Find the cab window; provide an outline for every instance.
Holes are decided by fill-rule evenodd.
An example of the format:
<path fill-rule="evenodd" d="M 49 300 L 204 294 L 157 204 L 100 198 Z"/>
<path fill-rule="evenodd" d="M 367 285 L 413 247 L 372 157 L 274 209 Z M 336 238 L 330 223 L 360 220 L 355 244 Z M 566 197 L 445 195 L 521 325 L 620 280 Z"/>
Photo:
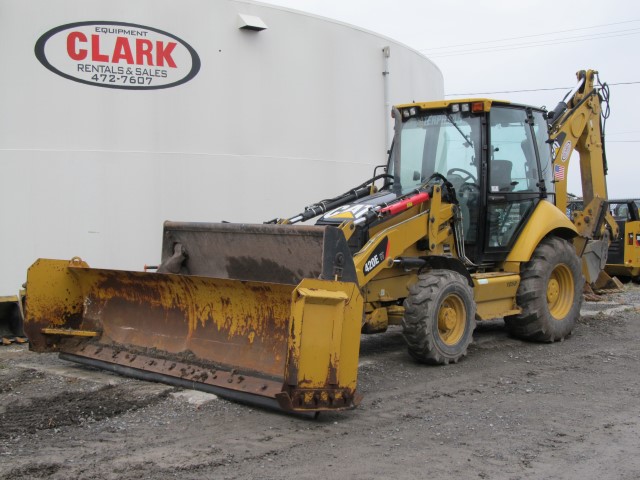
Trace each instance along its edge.
<path fill-rule="evenodd" d="M 525 110 L 519 108 L 493 107 L 490 113 L 490 148 L 489 171 L 489 193 L 530 192 L 538 191 L 539 175 L 531 131 Z"/>

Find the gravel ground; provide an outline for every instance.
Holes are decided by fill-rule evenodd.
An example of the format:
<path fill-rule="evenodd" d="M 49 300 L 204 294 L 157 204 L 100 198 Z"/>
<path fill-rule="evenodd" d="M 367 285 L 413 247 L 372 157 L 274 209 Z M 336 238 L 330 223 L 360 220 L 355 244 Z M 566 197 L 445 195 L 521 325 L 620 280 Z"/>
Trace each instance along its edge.
<path fill-rule="evenodd" d="M 322 415 L 313 421 L 232 403 L 208 394 L 125 378 L 60 360 L 53 354 L 33 354 L 23 346 L 0 347 L 0 479 L 194 479 L 209 478 L 314 479 L 327 475 L 356 479 L 384 478 L 519 479 L 637 479 L 640 474 L 640 344 L 640 286 L 627 284 L 623 293 L 606 295 L 601 302 L 586 302 L 574 334 L 564 342 L 549 344 L 524 343 L 506 336 L 501 320 L 478 326 L 468 356 L 456 365 L 429 367 L 415 363 L 408 355 L 398 327 L 382 335 L 363 336 L 359 374 L 359 390 L 365 398 L 356 410 Z"/>

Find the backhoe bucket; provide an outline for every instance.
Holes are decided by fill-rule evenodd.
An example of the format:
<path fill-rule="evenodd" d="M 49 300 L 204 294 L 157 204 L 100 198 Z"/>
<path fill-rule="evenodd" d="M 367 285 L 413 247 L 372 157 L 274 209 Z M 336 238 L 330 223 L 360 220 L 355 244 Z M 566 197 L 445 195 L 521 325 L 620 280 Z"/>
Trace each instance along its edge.
<path fill-rule="evenodd" d="M 28 271 L 25 327 L 32 351 L 61 351 L 61 357 L 104 368 L 128 375 L 213 392 L 229 398 L 296 412 L 313 412 L 351 408 L 357 404 L 356 385 L 362 309 L 362 299 L 356 282 L 317 278 L 344 268 L 344 235 L 341 243 L 331 227 L 303 227 L 300 235 L 290 234 L 284 239 L 275 233 L 283 226 L 238 226 L 207 224 L 211 238 L 235 235 L 237 240 L 230 246 L 225 242 L 215 243 L 215 254 L 227 259 L 226 265 L 267 265 L 266 271 L 257 271 L 258 278 L 266 278 L 270 263 L 279 255 L 267 254 L 279 244 L 293 258 L 295 267 L 282 264 L 276 275 L 288 270 L 289 283 L 229 277 L 229 268 L 223 278 L 208 275 L 197 258 L 206 256 L 200 241 L 207 238 L 207 228 L 190 229 L 180 239 L 188 259 L 181 268 L 187 268 L 193 262 L 199 265 L 198 274 L 153 273 L 92 269 L 78 258 L 68 261 L 39 259 Z M 306 253 L 315 255 L 307 263 L 321 266 L 314 279 L 305 276 L 313 272 L 299 268 L 295 242 L 306 246 Z M 165 241 L 176 244 L 172 229 L 165 229 Z M 261 241 L 248 249 L 249 242 L 242 232 Z M 340 268 L 324 257 L 339 257 Z M 235 250 L 242 254 L 243 260 L 233 260 Z M 239 243 L 247 241 L 244 249 L 237 250 Z M 244 269 L 241 276 L 249 275 L 252 270 Z M 252 251 L 261 252 L 252 258 Z"/>

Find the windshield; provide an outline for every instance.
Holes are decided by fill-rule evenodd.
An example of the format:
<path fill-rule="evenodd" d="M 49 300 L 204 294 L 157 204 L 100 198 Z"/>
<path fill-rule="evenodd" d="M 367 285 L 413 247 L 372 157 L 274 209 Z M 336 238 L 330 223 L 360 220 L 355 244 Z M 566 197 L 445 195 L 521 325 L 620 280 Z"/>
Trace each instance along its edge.
<path fill-rule="evenodd" d="M 408 119 L 403 123 L 400 135 L 396 137 L 389 173 L 394 176 L 394 191 L 405 192 L 420 186 L 435 173 L 440 173 L 454 183 L 470 183 L 477 184 L 478 168 L 480 161 L 480 145 L 481 117 L 465 112 L 450 113 L 441 111 L 432 111 Z M 399 172 L 394 171 L 399 159 Z"/>

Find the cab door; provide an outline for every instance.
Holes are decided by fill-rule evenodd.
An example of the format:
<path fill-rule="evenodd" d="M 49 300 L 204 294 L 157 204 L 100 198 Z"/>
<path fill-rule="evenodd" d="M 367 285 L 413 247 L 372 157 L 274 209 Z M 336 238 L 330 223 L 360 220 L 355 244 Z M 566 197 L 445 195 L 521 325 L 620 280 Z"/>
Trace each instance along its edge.
<path fill-rule="evenodd" d="M 500 261 L 504 259 L 541 197 L 547 196 L 547 189 L 551 187 L 549 147 L 545 142 L 547 135 L 546 123 L 541 112 L 519 106 L 493 106 L 489 113 L 489 127 L 487 149 L 486 227 L 484 234 L 484 260 Z"/>

